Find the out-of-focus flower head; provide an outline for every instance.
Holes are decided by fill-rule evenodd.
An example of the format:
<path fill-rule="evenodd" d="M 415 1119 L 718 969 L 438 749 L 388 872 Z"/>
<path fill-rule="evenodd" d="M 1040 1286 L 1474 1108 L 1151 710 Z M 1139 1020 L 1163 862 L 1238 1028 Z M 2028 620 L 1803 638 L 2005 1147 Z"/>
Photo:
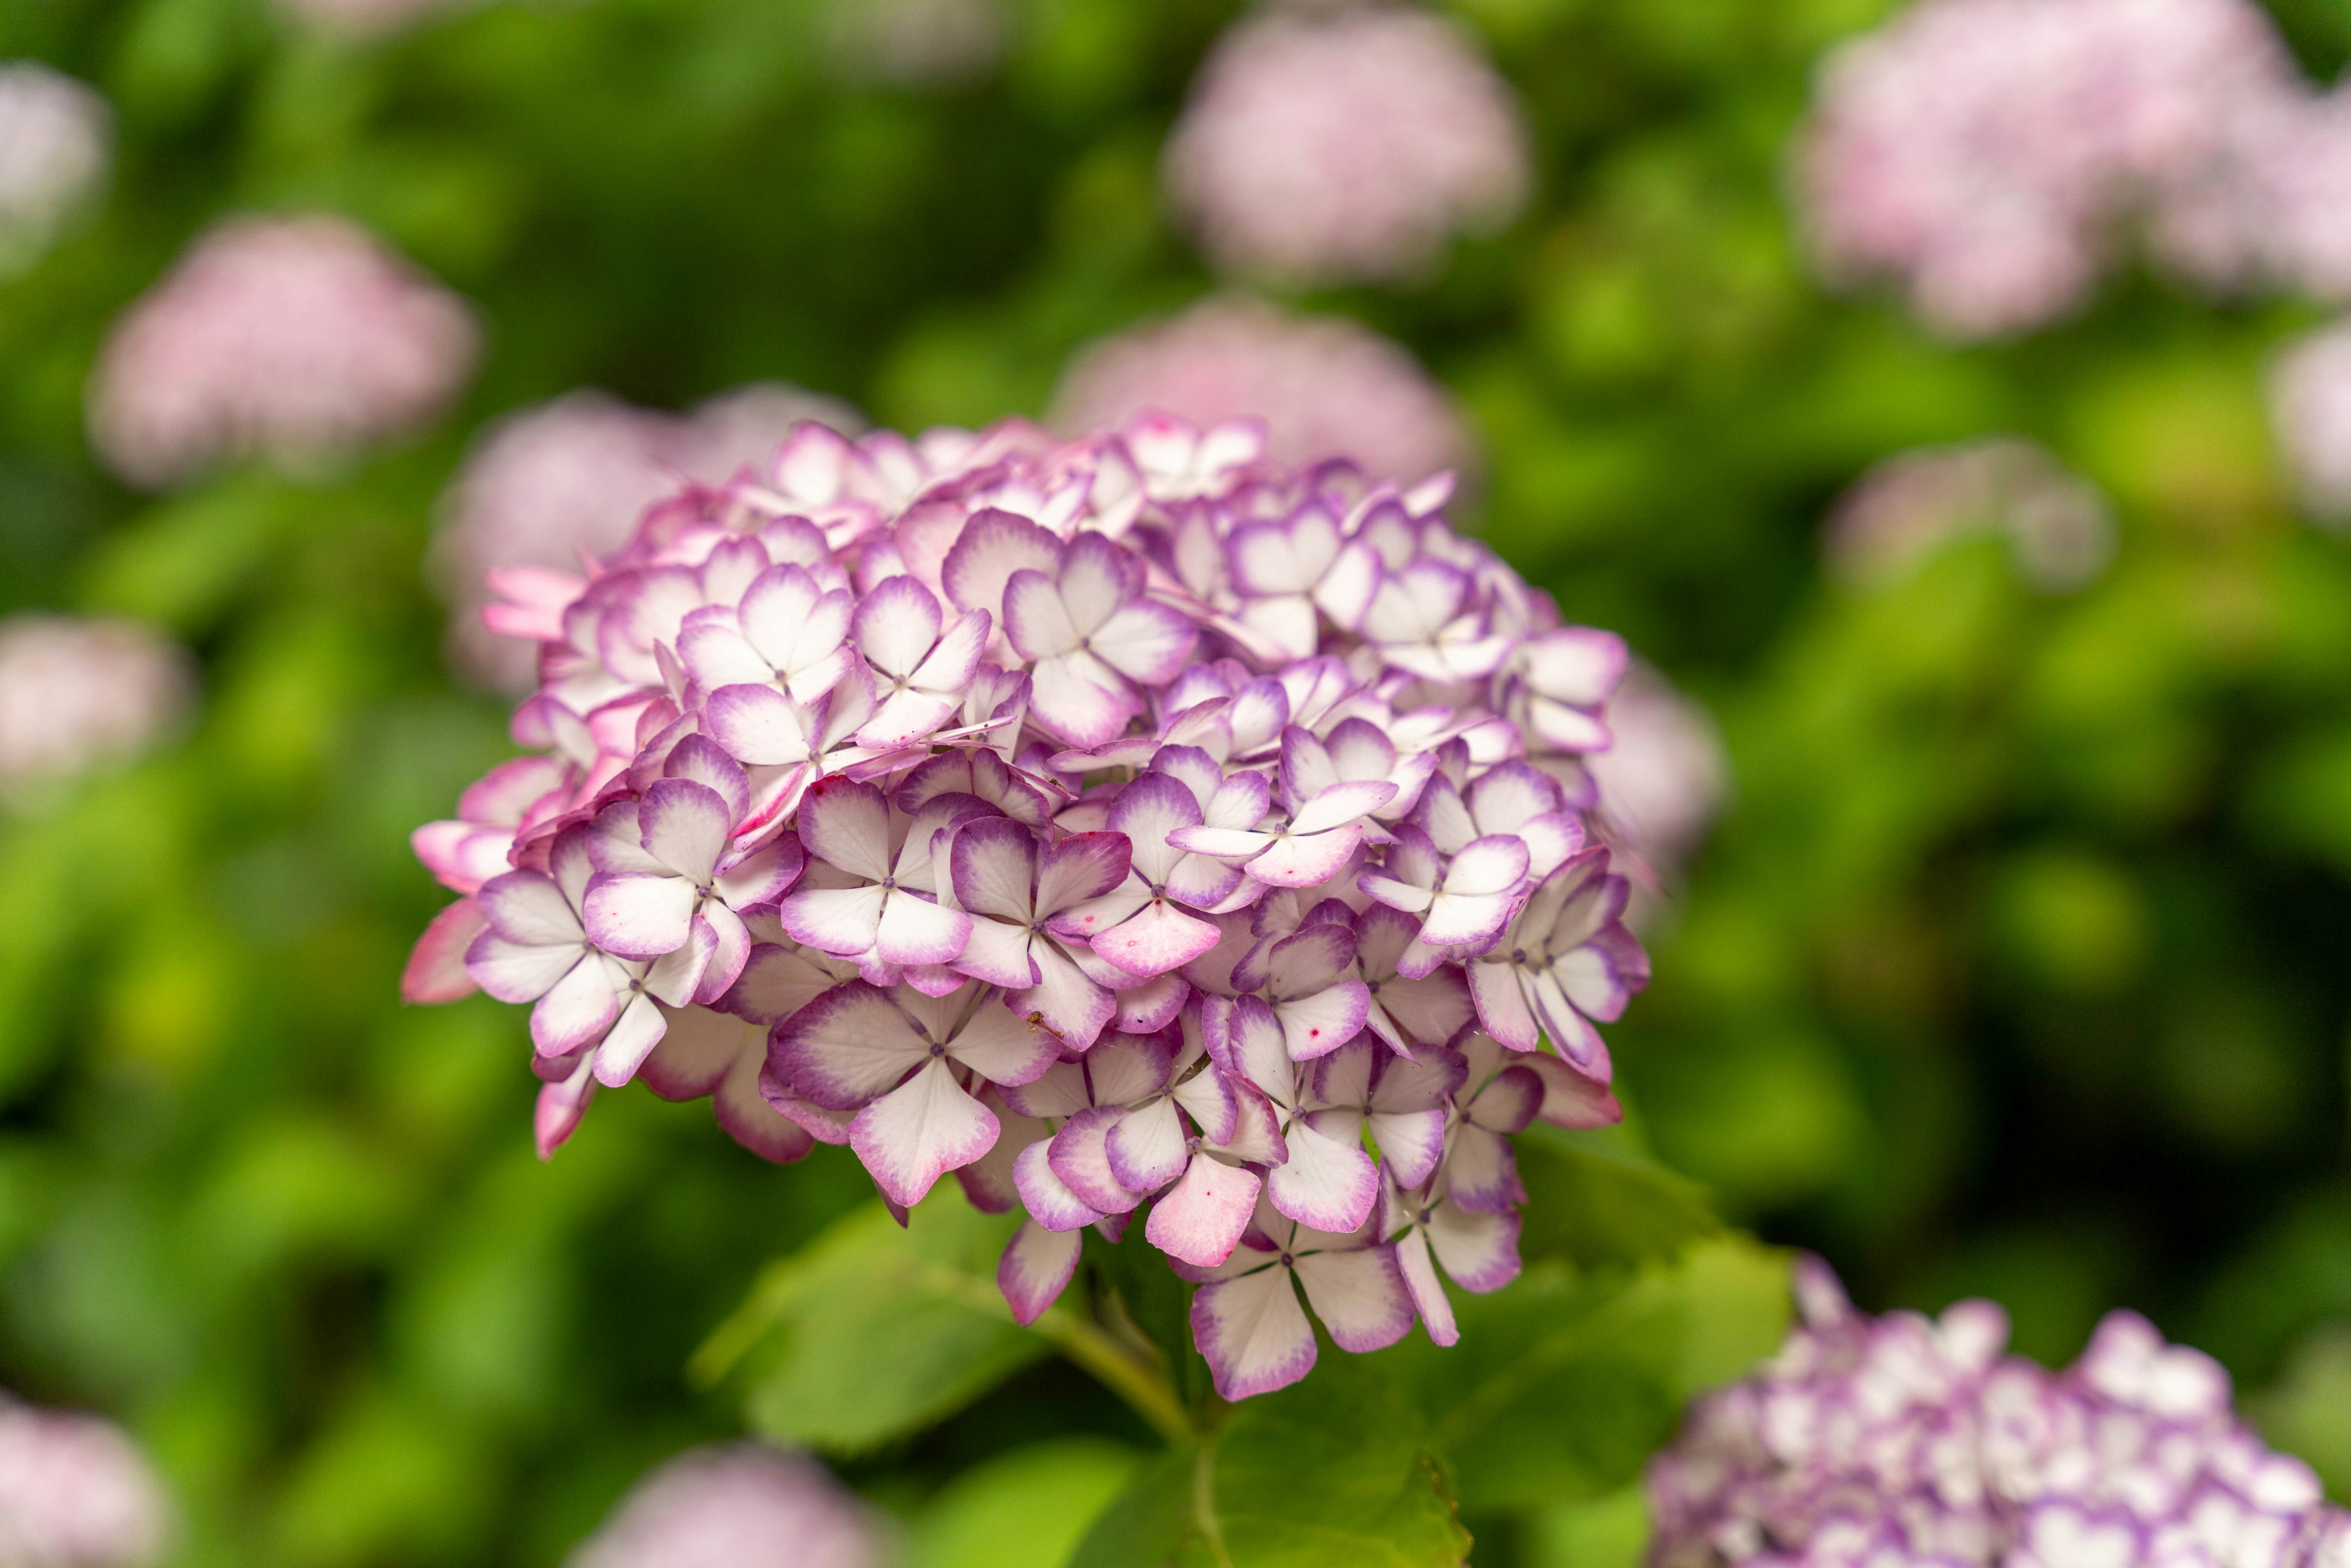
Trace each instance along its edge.
<path fill-rule="evenodd" d="M 1636 883 L 1635 895 L 1671 883 L 1703 837 L 1729 789 L 1729 760 L 1719 727 L 1706 708 L 1676 689 L 1653 667 L 1635 660 L 1604 712 L 1611 744 L 1590 757 L 1587 765 L 1603 801 L 1599 824 L 1611 841 L 1622 848 Z"/>
<path fill-rule="evenodd" d="M 1451 235 L 1506 222 L 1521 206 L 1531 181 L 1527 135 L 1511 89 L 1459 26 L 1423 11 L 1375 5 L 1322 16 L 1280 11 L 1242 21 L 1221 41 L 1205 66 L 1165 151 L 1165 173 L 1170 191 L 1218 265 L 1240 274 L 1293 283 L 1395 278 L 1425 269 Z"/>
<path fill-rule="evenodd" d="M 468 306 L 357 226 L 337 216 L 235 219 L 200 237 L 168 276 L 128 309 L 104 347 L 89 392 L 91 432 L 100 454 L 127 480 L 152 487 L 187 477 L 224 456 L 259 456 L 294 471 L 308 471 L 420 426 L 451 401 L 474 367 L 480 334 Z"/>
<path fill-rule="evenodd" d="M 58 229 L 102 183 L 108 164 L 112 114 L 103 97 L 79 81 L 33 60 L 0 63 L 0 276 L 26 266 L 47 249 Z"/>
<path fill-rule="evenodd" d="M 986 75 L 1001 58 L 1012 35 L 1012 19 L 1003 0 L 837 0 L 831 9 L 828 44 L 833 61 L 851 76 L 902 86 L 952 85 Z"/>
<path fill-rule="evenodd" d="M 675 491 L 681 477 L 716 484 L 771 456 L 793 424 L 810 418 L 852 432 L 862 425 L 854 411 L 838 400 L 778 383 L 756 383 L 708 399 L 681 418 L 634 407 L 599 391 L 579 391 L 500 419 L 476 440 L 444 503 L 444 522 L 435 544 L 435 576 L 452 606 L 449 653 L 466 676 L 495 690 L 528 690 L 536 673 L 531 645 L 496 634 L 483 621 L 492 574 L 543 572 L 576 578 L 582 558 L 607 554 L 624 544 L 646 507 Z"/>
<path fill-rule="evenodd" d="M 1956 538 L 1986 532 L 2008 538 L 2020 574 L 2040 591 L 2057 592 L 2078 589 L 2100 575 L 2113 556 L 2116 529 L 2111 511 L 2098 489 L 2069 471 L 2043 448 L 2022 438 L 2004 436 L 1904 454 L 1876 465 L 1841 498 L 1827 522 L 1823 546 L 1831 571 L 1849 581 L 1868 586 L 1897 579 Z"/>
<path fill-rule="evenodd" d="M 1825 66 L 1801 161 L 1802 200 L 1819 257 L 1834 279 L 1895 278 L 1928 325 L 1961 339 L 2024 329 L 2060 317 L 2080 304 L 2130 221 L 2152 215 L 2161 228 L 2166 204 L 2197 199 L 2230 160 L 2245 115 L 2297 89 L 2295 71 L 2266 16 L 2248 0 L 1921 0 L 1876 31 L 1841 48 Z M 2183 254 L 2215 243 L 2188 237 L 2206 219 L 2173 218 Z"/>
<path fill-rule="evenodd" d="M 2284 458 L 2311 512 L 2332 528 L 2351 527 L 2351 320 L 2336 323 L 2297 341 L 2280 358 L 2270 379 L 2273 418 Z"/>
<path fill-rule="evenodd" d="M 807 423 L 758 470 L 680 490 L 578 574 L 500 572 L 491 624 L 538 645 L 539 684 L 512 731 L 534 753 L 499 767 L 413 838 L 420 858 L 457 897 L 419 942 L 403 983 L 412 1000 L 449 1001 L 475 988 L 530 1007 L 542 1154 L 571 1136 L 598 1090 L 639 1079 L 667 1098 L 703 1098 L 739 1143 L 778 1162 L 845 1144 L 902 1212 L 952 1173 L 984 1209 L 1024 1208 L 998 1279 L 1020 1322 L 1047 1312 L 1072 1279 L 1087 1227 L 1114 1238 L 1134 1222 L 1197 1291 L 1192 1328 L 1227 1398 L 1295 1382 L 1317 1354 L 1310 1309 L 1344 1350 L 1391 1344 L 1419 1321 L 1447 1343 L 1456 1333 L 1445 1284 L 1489 1291 L 1516 1276 L 1519 1184 L 1510 1139 L 1538 1117 L 1571 1127 L 1616 1119 L 1604 1026 L 1648 980 L 1647 958 L 1622 920 L 1630 889 L 1591 826 L 1604 804 L 1588 765 L 1627 655 L 1620 639 L 1579 626 L 1445 519 L 1449 474 L 1400 487 L 1337 455 L 1298 468 L 1268 455 L 1262 426 L 1149 415 L 1065 443 L 1028 423 L 857 439 Z"/>
<path fill-rule="evenodd" d="M 390 32 L 436 10 L 448 10 L 469 0 L 277 0 L 279 6 L 299 21 L 331 33 L 362 36 Z"/>
<path fill-rule="evenodd" d="M 145 1568 L 161 1561 L 172 1531 L 172 1511 L 161 1481 L 136 1446 L 115 1426 L 96 1416 L 39 1409 L 0 1394 L 0 1561 L 15 1568 Z"/>
<path fill-rule="evenodd" d="M 1779 1355 L 1749 1381 L 1701 1398 L 1676 1444 L 1651 1464 L 1646 1483 L 1656 1526 L 1649 1560 L 1659 1568 L 1710 1568 L 1746 1562 L 1823 1568 L 1906 1563 L 2033 1568 L 2191 1564 L 2335 1568 L 2351 1562 L 2351 1517 L 2324 1502 L 2317 1478 L 2299 1460 L 2270 1452 L 2232 1411 L 2228 1375 L 2201 1352 L 2167 1344 L 2147 1321 L 2126 1311 L 2109 1314 L 2075 1365 L 2060 1375 L 2004 1352 L 2007 1316 L 1989 1301 L 1961 1301 L 1935 1321 L 1909 1312 L 1873 1318 L 1855 1311 L 1826 1268 L 1809 1259 L 1799 1270 L 1800 1323 Z"/>
<path fill-rule="evenodd" d="M 1205 426 L 1244 416 L 1264 422 L 1268 455 L 1282 463 L 1305 464 L 1333 452 L 1354 453 L 1378 476 L 1410 484 L 1442 469 L 1465 467 L 1473 456 L 1468 434 L 1451 397 L 1403 347 L 1343 317 L 1291 315 L 1257 299 L 1226 298 L 1202 302 L 1173 319 L 1102 341 L 1082 351 L 1067 371 L 1055 402 L 1055 423 L 1066 430 L 1113 428 L 1145 412 L 1161 411 Z"/>
<path fill-rule="evenodd" d="M 22 612 L 0 621 L 0 795 L 15 794 L 59 781 L 94 767 L 134 758 L 172 727 L 187 709 L 193 687 L 192 666 L 183 652 L 136 622 Z"/>
<path fill-rule="evenodd" d="M 876 1568 L 883 1559 L 883 1540 L 869 1511 L 818 1464 L 800 1456 L 754 1442 L 690 1450 L 671 1459 L 637 1483 L 600 1530 L 567 1559 L 568 1568 Z"/>

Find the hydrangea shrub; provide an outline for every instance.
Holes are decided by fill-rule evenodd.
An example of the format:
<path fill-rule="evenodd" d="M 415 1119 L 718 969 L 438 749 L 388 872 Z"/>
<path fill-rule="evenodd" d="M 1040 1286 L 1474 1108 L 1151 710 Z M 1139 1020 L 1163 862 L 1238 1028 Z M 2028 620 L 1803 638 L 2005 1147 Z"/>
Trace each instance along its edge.
<path fill-rule="evenodd" d="M 482 991 L 531 1009 L 542 1153 L 569 1138 L 598 1090 L 640 1079 L 668 1098 L 706 1096 L 738 1141 L 776 1161 L 847 1144 L 901 1215 L 952 1172 L 978 1207 L 1025 1212 L 997 1275 L 1016 1318 L 1034 1322 L 1071 1281 L 1086 1228 L 1115 1239 L 1132 1224 L 1192 1282 L 1194 1337 L 1228 1398 L 1295 1382 L 1316 1356 L 1308 1308 L 1348 1351 L 1392 1344 L 1420 1320 L 1441 1343 L 1457 1333 L 1443 1281 L 1486 1292 L 1518 1273 L 1514 1135 L 1536 1120 L 1584 1128 L 1618 1119 L 1601 1032 L 1647 979 L 1588 769 L 1626 653 L 1612 634 L 1562 624 L 1551 602 L 1445 519 L 1449 476 L 1400 488 L 1341 458 L 1298 469 L 1267 460 L 1260 427 L 1143 415 L 1117 433 L 1062 442 L 1028 424 L 852 441 L 816 423 L 797 427 L 766 471 L 680 491 L 583 574 L 528 568 L 493 575 L 489 625 L 538 644 L 539 687 L 515 713 L 513 737 L 533 754 L 498 767 L 414 843 L 457 898 L 418 944 L 404 987 L 420 1002 Z"/>

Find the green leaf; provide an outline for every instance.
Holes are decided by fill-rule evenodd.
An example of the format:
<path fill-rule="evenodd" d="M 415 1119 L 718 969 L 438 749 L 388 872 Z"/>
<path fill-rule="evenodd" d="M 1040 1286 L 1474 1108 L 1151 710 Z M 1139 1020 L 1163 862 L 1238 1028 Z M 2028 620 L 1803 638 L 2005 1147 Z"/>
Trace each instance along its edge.
<path fill-rule="evenodd" d="M 1125 1490 L 1099 1515 L 1066 1561 L 1066 1568 L 1165 1568 L 1198 1540 L 1192 1506 L 1200 1451 L 1189 1445 L 1172 1448 L 1136 1472 Z"/>
<path fill-rule="evenodd" d="M 748 1365 L 747 1412 L 756 1427 L 776 1438 L 840 1452 L 861 1451 L 905 1435 L 948 1416 L 1050 1348 L 1048 1340 L 1014 1323 L 993 1282 L 995 1261 L 1018 1217 L 981 1215 L 947 1184 L 912 1213 L 903 1230 L 878 1202 L 837 1222 L 800 1253 L 769 1267 L 735 1318 L 720 1328 L 696 1358 L 696 1373 L 712 1381 L 742 1362 Z"/>
<path fill-rule="evenodd" d="M 1516 1139 L 1517 1165 L 1529 1194 L 1520 1250 L 1528 1260 L 1558 1256 L 1583 1267 L 1673 1258 L 1693 1240 L 1721 1229 L 1701 1186 L 1603 1134 L 1564 1133 L 1538 1124 Z"/>
<path fill-rule="evenodd" d="M 1352 1568 L 1434 1568 L 1467 1563 L 1471 1537 L 1460 1523 L 1453 1492 L 1419 1410 L 1379 1362 L 1325 1351 L 1313 1373 L 1300 1385 L 1240 1404 L 1216 1437 L 1204 1482 L 1196 1492 L 1198 1523 L 1212 1561 L 1236 1568 L 1317 1568 L 1342 1563 Z"/>
<path fill-rule="evenodd" d="M 1093 1437 L 1039 1443 L 996 1458 L 957 1477 L 925 1511 L 914 1526 L 907 1559 L 908 1568 L 1063 1568 L 1075 1547 L 1104 1510 L 1121 1496 L 1137 1467 L 1138 1455 L 1125 1446 Z"/>

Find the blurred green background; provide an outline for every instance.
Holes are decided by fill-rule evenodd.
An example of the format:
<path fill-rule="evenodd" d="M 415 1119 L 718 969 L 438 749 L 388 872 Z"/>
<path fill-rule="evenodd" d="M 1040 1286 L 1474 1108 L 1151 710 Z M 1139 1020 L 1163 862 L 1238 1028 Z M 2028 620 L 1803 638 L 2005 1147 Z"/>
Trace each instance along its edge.
<path fill-rule="evenodd" d="M 116 175 L 103 211 L 0 294 L 0 605 L 128 612 L 170 627 L 201 655 L 201 721 L 166 754 L 0 815 L 0 1385 L 126 1419 L 171 1474 L 205 1564 L 552 1563 L 655 1458 L 740 1422 L 682 1369 L 759 1271 L 870 1193 L 842 1150 L 778 1170 L 737 1150 L 698 1108 L 611 1093 L 551 1166 L 531 1156 L 524 1014 L 482 1000 L 423 1011 L 395 1000 L 406 946 L 442 900 L 404 839 L 507 748 L 500 705 L 451 684 L 423 561 L 440 492 L 486 420 L 584 384 L 670 409 L 756 377 L 830 392 L 900 428 L 1041 412 L 1078 346 L 1214 288 L 1158 192 L 1156 154 L 1196 64 L 1235 10 L 1197 0 L 1019 0 L 1000 60 L 965 82 L 893 87 L 828 65 L 835 8 L 813 0 L 512 0 L 358 40 L 307 30 L 257 0 L 16 0 L 0 10 L 0 57 L 38 57 L 102 89 L 119 115 Z M 2069 1358 L 2104 1309 L 2126 1302 L 2226 1360 L 2267 1429 L 2351 1498 L 2351 550 L 2297 519 L 2271 448 L 2262 386 L 2268 354 L 2320 316 L 2293 302 L 2219 308 L 2126 272 L 2080 319 L 2001 347 L 1943 346 L 1884 301 L 1828 297 L 1811 280 L 1786 203 L 1786 147 L 1821 50 L 1883 14 L 1875 0 L 1461 0 L 1534 124 L 1541 184 L 1529 211 L 1420 284 L 1306 296 L 1406 342 L 1467 403 L 1486 458 L 1467 518 L 1577 619 L 1614 628 L 1717 714 L 1731 749 L 1735 798 L 1652 937 L 1658 979 L 1612 1037 L 1638 1133 L 1738 1224 L 1825 1253 L 1870 1307 L 1999 1296 L 2030 1354 Z M 350 214 L 481 307 L 488 352 L 461 407 L 427 436 L 307 483 L 240 469 L 155 499 L 118 487 L 88 455 L 82 384 L 108 324 L 219 213 L 283 207 Z M 1964 541 L 1867 591 L 1823 577 L 1819 525 L 1834 496 L 1887 455 L 2001 431 L 2030 434 L 2105 490 L 2122 529 L 2114 566 L 2078 593 L 2036 591 L 1992 540 Z M 1079 1372 L 1043 1361 L 947 1425 L 854 1460 L 845 1473 L 950 1543 L 1025 1496 L 1106 1497 L 1141 1427 Z M 1623 1562 L 1638 1519 L 1616 1504 L 1513 1514 L 1479 1562 Z M 2295 0 L 2278 15 L 2321 80 L 2351 51 L 2351 5 Z"/>

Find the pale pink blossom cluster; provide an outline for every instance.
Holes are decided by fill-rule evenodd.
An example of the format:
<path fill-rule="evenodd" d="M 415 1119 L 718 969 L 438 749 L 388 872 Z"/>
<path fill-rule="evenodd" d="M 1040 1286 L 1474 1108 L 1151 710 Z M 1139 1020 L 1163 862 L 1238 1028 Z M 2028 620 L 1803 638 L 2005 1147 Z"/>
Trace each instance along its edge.
<path fill-rule="evenodd" d="M 161 1561 L 172 1535 L 172 1510 L 159 1478 L 135 1445 L 115 1426 L 96 1416 L 37 1408 L 0 1394 L 0 1563 L 14 1568 L 146 1568 Z"/>
<path fill-rule="evenodd" d="M 0 620 L 0 795 L 16 794 L 66 779 L 96 767 L 133 758 L 168 733 L 185 714 L 194 687 L 191 662 L 183 651 L 136 622 L 22 612 Z"/>
<path fill-rule="evenodd" d="M 2019 574 L 2037 589 L 2053 592 L 2079 589 L 2103 572 L 2116 548 L 2116 524 L 2103 495 L 2038 444 L 2020 437 L 2003 436 L 1897 455 L 1871 469 L 1839 500 L 1825 527 L 1823 549 L 1832 572 L 1855 584 L 1873 585 L 1901 578 L 1957 538 L 1982 535 L 2006 537 Z"/>
<path fill-rule="evenodd" d="M 2274 367 L 2271 380 L 2272 414 L 2286 465 L 2308 507 L 2319 519 L 2339 528 L 2351 518 L 2351 321 L 2340 321 L 2292 344 Z"/>
<path fill-rule="evenodd" d="M 1754 1378 L 1700 1399 L 1677 1442 L 1651 1463 L 1646 1485 L 1656 1528 L 1648 1561 L 1657 1568 L 1716 1568 L 1741 1563 L 1781 1568 L 2343 1568 L 2351 1563 L 2351 1516 L 2325 1503 L 2317 1478 L 2301 1461 L 2270 1451 L 2233 1412 L 2228 1375 L 2204 1354 L 2171 1344 L 2135 1312 L 2110 1313 L 2074 1367 L 2060 1375 L 2004 1351 L 2007 1316 L 1990 1301 L 1960 1301 L 1934 1321 L 1910 1312 L 1873 1318 L 1855 1311 L 1825 1267 L 1808 1260 L 1797 1277 L 1802 1323 Z"/>
<path fill-rule="evenodd" d="M 105 178 L 113 116 L 104 98 L 83 83 L 38 62 L 26 60 L 0 63 L 0 275 L 14 271 L 37 258 L 77 209 L 84 205 Z"/>
<path fill-rule="evenodd" d="M 900 1211 L 952 1171 L 980 1207 L 1025 1210 L 998 1278 L 1021 1322 L 1044 1313 L 1075 1274 L 1084 1229 L 1116 1239 L 1134 1221 L 1197 1290 L 1192 1324 L 1221 1391 L 1237 1399 L 1304 1376 L 1317 1343 L 1299 1292 L 1344 1349 L 1390 1344 L 1421 1320 L 1442 1343 L 1457 1337 L 1442 1280 L 1486 1291 L 1515 1276 L 1520 1186 L 1510 1140 L 1535 1119 L 1590 1127 L 1618 1116 L 1600 1031 L 1647 981 L 1647 959 L 1620 920 L 1629 889 L 1588 823 L 1600 802 L 1585 759 L 1608 745 L 1604 710 L 1627 658 L 1617 638 L 1561 622 L 1552 603 L 1444 520 L 1449 476 L 1399 489 L 1340 459 L 1299 469 L 1268 458 L 1260 428 L 1154 417 L 1066 443 L 1028 424 L 849 440 L 814 423 L 796 429 L 765 473 L 684 489 L 580 575 L 500 573 L 496 624 L 538 643 L 541 684 L 514 719 L 528 757 L 498 767 L 414 843 L 457 899 L 420 941 L 404 988 L 418 1001 L 484 991 L 531 1008 L 543 1153 L 569 1137 L 597 1089 L 639 1079 L 669 1098 L 706 1096 L 736 1138 L 774 1160 L 846 1144 Z"/>
<path fill-rule="evenodd" d="M 315 215 L 230 220 L 199 238 L 167 277 L 131 306 L 112 330 L 94 372 L 89 397 L 89 427 L 99 454 L 133 484 L 155 487 L 188 477 L 224 457 L 258 456 L 294 471 L 311 471 L 422 425 L 452 401 L 472 371 L 480 332 L 466 304 L 344 218 Z"/>
<path fill-rule="evenodd" d="M 885 1560 L 883 1538 L 871 1512 L 820 1467 L 799 1455 L 753 1442 L 690 1450 L 673 1458 L 637 1483 L 597 1532 L 567 1558 L 567 1568 L 879 1568 Z"/>
<path fill-rule="evenodd" d="M 1321 16 L 1279 11 L 1243 20 L 1221 40 L 1202 69 L 1165 153 L 1165 177 L 1172 196 L 1218 265 L 1242 274 L 1293 283 L 1387 279 L 1425 270 L 1456 233 L 1489 229 L 1515 216 L 1531 184 L 1528 138 L 1512 90 L 1462 27 L 1430 12 L 1375 5 Z"/>
<path fill-rule="evenodd" d="M 1054 423 L 1066 431 L 1116 428 L 1144 412 L 1166 412 L 1204 426 L 1243 416 L 1264 422 L 1269 454 L 1277 460 L 1303 465 L 1330 452 L 1353 452 L 1375 476 L 1410 485 L 1441 470 L 1466 467 L 1472 457 L 1470 439 L 1453 397 L 1402 346 L 1344 317 L 1291 315 L 1254 298 L 1208 299 L 1168 321 L 1106 340 L 1082 351 L 1067 372 L 1056 399 Z"/>
<path fill-rule="evenodd" d="M 2231 173 L 2251 120 L 2304 89 L 2267 16 L 2251 0 L 1921 0 L 1876 31 L 1844 47 L 1826 62 L 1801 157 L 1802 200 L 1820 260 L 1834 278 L 1893 277 L 1926 322 L 1955 337 L 1978 337 L 2036 327 L 2076 308 L 2134 223 L 2171 231 L 2169 248 L 2200 272 L 2242 244 L 2231 226 L 2216 233 L 2215 187 L 2243 183 Z"/>
<path fill-rule="evenodd" d="M 476 440 L 444 503 L 444 522 L 434 545 L 434 576 L 453 608 L 449 642 L 451 659 L 469 679 L 493 689 L 527 692 L 535 682 L 536 662 L 529 643 L 496 635 L 482 619 L 492 572 L 577 570 L 582 557 L 606 554 L 624 545 L 644 509 L 673 493 L 682 479 L 718 482 L 772 454 L 794 423 L 816 418 L 838 429 L 856 429 L 856 413 L 839 401 L 779 383 L 754 383 L 706 400 L 681 417 L 635 407 L 597 390 L 577 392 L 505 417 Z"/>
<path fill-rule="evenodd" d="M 1010 42 L 1014 21 L 1004 0 L 835 0 L 827 45 L 832 60 L 851 76 L 902 86 L 946 86 L 981 77 L 999 62 Z"/>

